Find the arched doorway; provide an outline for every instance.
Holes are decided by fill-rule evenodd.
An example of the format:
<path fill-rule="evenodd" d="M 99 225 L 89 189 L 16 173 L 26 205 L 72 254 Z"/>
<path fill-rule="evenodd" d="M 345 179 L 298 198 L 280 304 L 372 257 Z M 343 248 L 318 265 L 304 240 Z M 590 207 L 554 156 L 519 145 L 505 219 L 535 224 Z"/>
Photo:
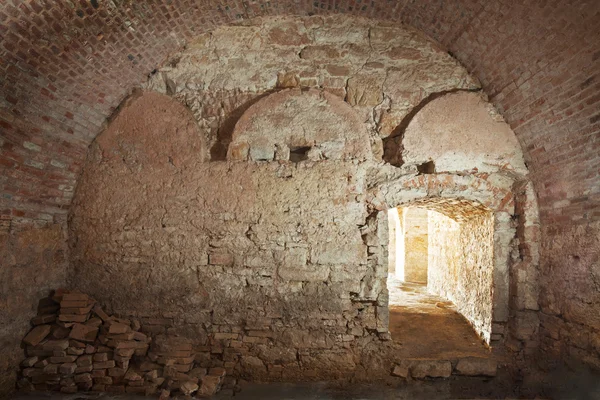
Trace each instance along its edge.
<path fill-rule="evenodd" d="M 408 343 L 415 355 L 444 354 L 451 352 L 477 355 L 485 349 L 481 342 L 489 344 L 491 336 L 491 324 L 493 304 L 494 215 L 490 209 L 475 201 L 439 197 L 419 200 L 388 210 L 389 237 L 388 252 L 388 274 L 387 285 L 389 293 L 390 331 L 393 340 Z"/>

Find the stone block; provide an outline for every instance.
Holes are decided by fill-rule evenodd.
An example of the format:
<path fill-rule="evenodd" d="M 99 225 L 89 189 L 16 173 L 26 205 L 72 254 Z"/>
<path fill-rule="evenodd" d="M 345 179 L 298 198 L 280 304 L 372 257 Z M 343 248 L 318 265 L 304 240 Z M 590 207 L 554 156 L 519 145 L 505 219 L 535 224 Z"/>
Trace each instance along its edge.
<path fill-rule="evenodd" d="M 73 378 L 71 377 L 65 377 L 67 378 L 62 378 L 60 382 L 61 386 L 75 386 L 75 382 Z"/>
<path fill-rule="evenodd" d="M 217 393 L 220 387 L 221 382 L 222 378 L 217 376 L 213 376 L 207 375 L 202 378 L 202 381 L 197 394 L 200 397 L 208 397 L 213 395 Z"/>
<path fill-rule="evenodd" d="M 489 376 L 491 377 L 496 376 L 497 370 L 497 363 L 494 359 L 486 358 L 469 357 L 460 359 L 456 367 L 456 371 L 458 375 L 475 376 Z"/>
<path fill-rule="evenodd" d="M 409 370 L 408 366 L 404 364 L 399 364 L 401 365 L 395 365 L 392 371 L 392 375 L 395 376 L 399 377 L 406 378 L 409 376 Z"/>
<path fill-rule="evenodd" d="M 93 355 L 93 361 L 96 362 L 101 362 L 108 361 L 109 357 L 108 353 L 98 353 Z"/>
<path fill-rule="evenodd" d="M 138 371 L 136 371 L 132 368 L 128 370 L 124 376 L 124 379 L 128 381 L 138 381 L 143 380 L 142 376 L 140 375 Z"/>
<path fill-rule="evenodd" d="M 21 366 L 26 368 L 33 367 L 39 360 L 40 359 L 36 356 L 32 356 L 34 357 L 29 357 L 24 360 L 21 362 Z"/>
<path fill-rule="evenodd" d="M 91 371 L 91 375 L 93 378 L 102 377 L 107 375 L 107 370 L 103 369 L 104 370 L 93 370 Z"/>
<path fill-rule="evenodd" d="M 131 331 L 131 327 L 127 324 L 121 323 L 110 323 L 108 330 L 109 335 L 110 334 L 123 334 L 128 332 Z"/>
<path fill-rule="evenodd" d="M 169 399 L 171 394 L 170 390 L 162 389 L 159 396 L 159 400 L 167 400 Z"/>
<path fill-rule="evenodd" d="M 96 339 L 98 332 L 98 328 L 96 327 L 80 324 L 82 323 L 75 323 L 73 326 L 69 335 L 69 338 L 77 340 L 83 342 L 89 342 L 93 343 Z"/>
<path fill-rule="evenodd" d="M 114 368 L 115 366 L 115 361 L 113 360 L 108 360 L 110 361 L 100 362 L 94 362 L 93 365 L 93 369 L 107 369 Z"/>
<path fill-rule="evenodd" d="M 145 334 L 141 332 L 133 332 L 133 340 L 139 341 L 147 343 L 150 341 L 149 337 Z"/>
<path fill-rule="evenodd" d="M 253 142 L 249 150 L 249 156 L 250 160 L 255 161 L 270 161 L 274 160 L 275 156 L 275 146 L 269 143 L 261 145 L 258 141 L 254 143 Z"/>
<path fill-rule="evenodd" d="M 383 98 L 382 84 L 386 75 L 366 74 L 351 77 L 348 81 L 347 88 L 347 99 L 349 104 L 353 106 L 357 105 L 362 106 L 372 107 L 376 106 L 382 102 Z"/>
<path fill-rule="evenodd" d="M 28 345 L 35 346 L 47 337 L 51 330 L 51 325 L 38 325 L 31 330 L 25 337 L 23 340 L 24 343 Z"/>
<path fill-rule="evenodd" d="M 60 315 L 59 316 L 59 321 L 68 322 L 78 322 L 82 323 L 86 321 L 88 317 L 88 314 L 83 315 L 69 314 L 62 314 Z"/>
<path fill-rule="evenodd" d="M 73 362 L 69 363 L 65 363 L 61 365 L 60 366 L 59 370 L 60 374 L 65 375 L 71 375 L 75 373 L 77 366 L 78 365 Z"/>
<path fill-rule="evenodd" d="M 72 347 L 69 347 L 66 352 L 66 354 L 71 355 L 82 355 L 85 353 L 85 349 Z"/>
<path fill-rule="evenodd" d="M 98 305 L 95 305 L 92 310 L 102 321 L 106 322 L 111 320 L 111 317 L 103 311 L 102 307 Z"/>
<path fill-rule="evenodd" d="M 49 358 L 50 362 L 55 364 L 66 363 L 74 363 L 78 358 L 77 356 L 73 355 L 67 355 L 69 356 L 56 357 L 54 356 Z"/>
<path fill-rule="evenodd" d="M 438 360 L 415 360 L 411 362 L 410 371 L 412 377 L 417 379 L 428 378 L 446 378 L 451 376 L 452 370 L 452 366 L 450 361 Z"/>
<path fill-rule="evenodd" d="M 322 265 L 283 265 L 278 268 L 278 274 L 284 281 L 312 281 L 316 282 L 321 281 L 326 281 L 329 275 L 329 267 Z"/>
<path fill-rule="evenodd" d="M 82 366 L 78 366 L 75 372 L 76 374 L 87 373 L 92 371 L 93 369 L 92 365 L 90 364 L 91 365 Z"/>
<path fill-rule="evenodd" d="M 85 325 L 98 328 L 99 327 L 101 326 L 103 322 L 100 318 L 96 317 L 93 317 L 87 320 L 85 324 Z"/>
<path fill-rule="evenodd" d="M 78 366 L 85 366 L 92 365 L 93 360 L 93 356 L 91 355 L 84 355 L 77 358 L 76 362 Z"/>
<path fill-rule="evenodd" d="M 74 376 L 74 381 L 77 383 L 90 383 L 92 382 L 92 378 L 91 374 L 87 373 L 81 373 L 83 374 L 78 374 Z"/>
<path fill-rule="evenodd" d="M 69 341 L 69 346 L 71 347 L 84 349 L 86 348 L 86 344 L 77 340 L 73 339 L 72 339 L 70 340 Z"/>
<path fill-rule="evenodd" d="M 94 384 L 110 385 L 113 384 L 113 377 L 103 376 L 101 377 L 94 377 L 93 380 Z"/>
<path fill-rule="evenodd" d="M 54 375 L 58 374 L 59 369 L 60 365 L 58 364 L 49 364 L 45 366 L 44 365 L 43 371 L 44 373 Z"/>
<path fill-rule="evenodd" d="M 199 387 L 197 383 L 193 381 L 189 381 L 182 383 L 179 388 L 182 393 L 187 396 L 189 396 L 198 391 Z"/>
<path fill-rule="evenodd" d="M 226 252 L 215 252 L 209 255 L 209 264 L 214 265 L 232 265 L 234 260 L 232 255 Z"/>

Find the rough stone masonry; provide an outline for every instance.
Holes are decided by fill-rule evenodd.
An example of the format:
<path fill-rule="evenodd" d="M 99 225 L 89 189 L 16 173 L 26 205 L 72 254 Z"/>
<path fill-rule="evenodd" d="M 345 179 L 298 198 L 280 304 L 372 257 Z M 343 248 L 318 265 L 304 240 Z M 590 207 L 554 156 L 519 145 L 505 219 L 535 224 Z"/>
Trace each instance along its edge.
<path fill-rule="evenodd" d="M 123 319 L 108 315 L 96 301 L 84 293 L 59 289 L 40 300 L 38 306 L 38 315 L 30 321 L 34 328 L 24 337 L 23 342 L 27 357 L 22 361 L 18 387 L 24 391 L 59 391 L 63 393 L 73 393 L 84 391 L 153 395 L 159 393 L 162 398 L 168 398 L 172 392 L 200 397 L 208 397 L 216 393 L 226 380 L 224 368 L 203 368 L 192 352 L 192 345 L 185 338 L 163 335 L 149 335 L 141 331 L 141 325 L 138 319 Z M 229 386 L 236 384 L 230 381 Z"/>
<path fill-rule="evenodd" d="M 471 311 L 462 310 L 484 340 L 497 350 L 509 349 L 520 358 L 537 339 L 537 246 L 532 240 L 538 228 L 535 198 L 515 135 L 478 92 L 479 85 L 455 60 L 418 32 L 361 19 L 340 18 L 325 26 L 320 18 L 267 18 L 221 28 L 201 36 L 151 77 L 144 91 L 132 97 L 91 147 L 70 212 L 69 229 L 73 285 L 97 299 L 120 318 L 137 318 L 151 333 L 183 336 L 191 340 L 213 367 L 224 367 L 228 375 L 263 380 L 388 377 L 396 364 L 388 334 L 387 307 L 387 208 L 418 203 L 454 217 L 460 213 L 460 198 L 493 214 L 493 255 L 485 282 L 475 280 L 477 265 L 467 265 L 463 271 L 481 285 L 469 295 Z M 434 172 L 421 172 L 420 165 L 433 162 Z M 518 254 L 522 245 L 532 250 L 526 258 Z M 528 211 L 517 216 L 516 207 Z"/>

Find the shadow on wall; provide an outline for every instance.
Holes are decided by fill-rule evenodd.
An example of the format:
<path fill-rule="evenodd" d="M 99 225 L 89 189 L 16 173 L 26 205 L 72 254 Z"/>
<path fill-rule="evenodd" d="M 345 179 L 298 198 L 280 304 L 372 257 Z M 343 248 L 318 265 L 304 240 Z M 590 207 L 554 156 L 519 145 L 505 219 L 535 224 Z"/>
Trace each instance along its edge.
<path fill-rule="evenodd" d="M 278 90 L 272 90 L 260 94 L 236 108 L 229 113 L 218 127 L 215 141 L 210 149 L 210 157 L 211 161 L 226 161 L 229 147 L 232 140 L 236 124 L 242 115 L 251 107 L 262 99 L 277 91 Z"/>
<path fill-rule="evenodd" d="M 473 89 L 454 89 L 432 93 L 423 99 L 407 114 L 399 125 L 393 130 L 389 136 L 383 138 L 383 160 L 388 163 L 395 166 L 400 167 L 406 163 L 402 156 L 404 149 L 403 141 L 406 130 L 416 115 L 430 103 L 437 99 L 452 93 L 467 92 L 476 93 L 481 91 L 481 88 Z M 431 160 L 420 165 L 419 172 L 424 173 L 434 173 L 434 169 L 435 165 Z"/>

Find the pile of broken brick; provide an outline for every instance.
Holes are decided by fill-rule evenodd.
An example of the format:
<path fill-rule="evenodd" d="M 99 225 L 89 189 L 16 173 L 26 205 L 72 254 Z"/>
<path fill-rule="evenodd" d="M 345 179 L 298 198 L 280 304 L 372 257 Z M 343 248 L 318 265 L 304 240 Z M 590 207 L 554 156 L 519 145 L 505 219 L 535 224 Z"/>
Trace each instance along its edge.
<path fill-rule="evenodd" d="M 205 397 L 215 394 L 220 388 L 225 375 L 224 368 L 194 368 L 194 357 L 191 343 L 182 338 L 160 335 L 152 338 L 141 332 L 139 321 L 109 316 L 94 300 L 84 293 L 59 289 L 49 297 L 41 300 L 38 306 L 38 315 L 30 321 L 34 327 L 23 340 L 27 358 L 22 363 L 21 377 L 18 383 L 20 389 L 28 391 L 46 391 L 50 390 L 72 393 L 80 391 L 111 392 L 123 392 L 150 395 L 160 394 L 161 399 L 177 393 Z"/>

